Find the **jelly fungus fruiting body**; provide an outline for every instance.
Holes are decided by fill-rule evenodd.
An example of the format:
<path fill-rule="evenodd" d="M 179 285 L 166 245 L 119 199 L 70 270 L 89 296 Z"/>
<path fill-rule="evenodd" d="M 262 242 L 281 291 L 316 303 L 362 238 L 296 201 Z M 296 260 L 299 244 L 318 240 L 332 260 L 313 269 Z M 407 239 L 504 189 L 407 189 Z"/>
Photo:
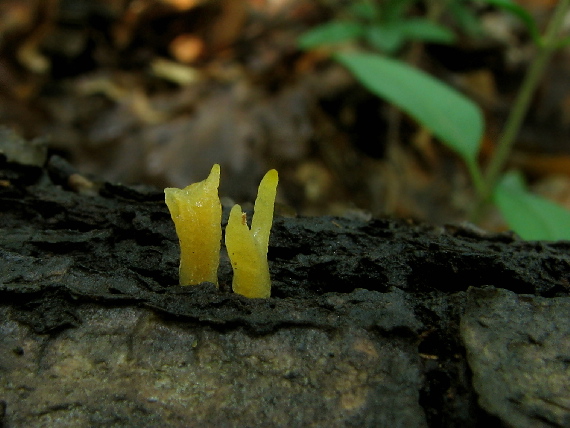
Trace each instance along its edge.
<path fill-rule="evenodd" d="M 220 175 L 220 166 L 216 163 L 212 168 L 208 178 L 203 181 L 192 184 L 183 189 L 171 188 L 165 188 L 165 201 L 169 209 L 174 222 L 180 245 L 179 285 L 193 285 L 205 282 L 218 284 L 217 275 L 221 242 L 221 221 L 222 209 L 218 194 Z"/>
<path fill-rule="evenodd" d="M 261 181 L 255 203 L 251 229 L 248 226 L 240 205 L 236 205 L 232 208 L 226 229 L 225 242 L 232 265 L 234 275 L 232 285 L 233 291 L 250 298 L 269 298 L 271 291 L 271 284 L 267 257 L 269 237 L 273 219 L 275 198 L 278 181 L 278 174 L 276 170 L 269 170 Z"/>

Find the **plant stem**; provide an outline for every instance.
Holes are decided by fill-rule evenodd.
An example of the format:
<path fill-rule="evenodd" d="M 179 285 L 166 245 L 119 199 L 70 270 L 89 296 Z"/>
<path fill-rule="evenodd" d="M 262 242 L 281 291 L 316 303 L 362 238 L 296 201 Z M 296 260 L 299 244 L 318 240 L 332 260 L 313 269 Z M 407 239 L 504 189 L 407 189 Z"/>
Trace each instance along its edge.
<path fill-rule="evenodd" d="M 570 0 L 560 0 L 555 10 L 540 44 L 538 53 L 526 75 L 505 125 L 497 146 L 497 149 L 490 162 L 485 174 L 483 192 L 481 196 L 481 204 L 487 203 L 491 195 L 509 155 L 516 137 L 530 105 L 532 97 L 548 62 L 557 46 L 557 37 L 567 12 L 570 6 Z M 480 208 L 475 210 L 480 211 Z"/>
<path fill-rule="evenodd" d="M 480 195 L 485 192 L 485 184 L 484 180 L 483 175 L 476 161 L 467 160 L 466 163 L 469 173 L 477 194 Z"/>

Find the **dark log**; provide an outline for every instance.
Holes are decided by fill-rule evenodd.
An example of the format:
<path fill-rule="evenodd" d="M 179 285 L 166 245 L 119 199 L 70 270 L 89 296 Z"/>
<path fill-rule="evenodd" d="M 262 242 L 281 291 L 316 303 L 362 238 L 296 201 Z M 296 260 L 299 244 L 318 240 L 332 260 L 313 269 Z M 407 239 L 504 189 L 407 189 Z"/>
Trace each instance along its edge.
<path fill-rule="evenodd" d="M 231 269 L 227 255 L 222 254 L 219 290 L 213 285 L 177 286 L 178 242 L 161 190 L 89 181 L 58 156 L 45 161 L 41 150 L 29 158 L 30 146 L 13 136 L 1 135 L 0 158 L 0 426 L 13 427 L 47 426 L 104 427 L 250 426 L 473 427 L 489 424 L 525 427 L 570 426 L 570 242 L 526 242 L 509 233 L 491 234 L 467 225 L 435 227 L 402 220 L 380 219 L 364 222 L 332 217 L 275 219 L 268 255 L 273 282 L 271 299 L 248 299 L 231 293 Z"/>

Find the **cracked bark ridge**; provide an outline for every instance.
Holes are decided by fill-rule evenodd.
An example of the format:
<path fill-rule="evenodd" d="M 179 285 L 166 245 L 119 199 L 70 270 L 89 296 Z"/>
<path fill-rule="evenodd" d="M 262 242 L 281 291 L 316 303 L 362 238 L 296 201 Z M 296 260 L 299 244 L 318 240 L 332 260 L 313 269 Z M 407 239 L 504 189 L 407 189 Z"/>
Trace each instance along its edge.
<path fill-rule="evenodd" d="M 549 299 L 516 294 L 500 289 L 487 290 L 471 289 L 468 294 L 467 310 L 461 321 L 461 336 L 466 347 L 469 364 L 473 371 L 473 385 L 480 397 L 480 403 L 483 408 L 509 421 L 512 426 L 530 427 L 570 426 L 570 317 L 570 298 L 559 298 Z"/>

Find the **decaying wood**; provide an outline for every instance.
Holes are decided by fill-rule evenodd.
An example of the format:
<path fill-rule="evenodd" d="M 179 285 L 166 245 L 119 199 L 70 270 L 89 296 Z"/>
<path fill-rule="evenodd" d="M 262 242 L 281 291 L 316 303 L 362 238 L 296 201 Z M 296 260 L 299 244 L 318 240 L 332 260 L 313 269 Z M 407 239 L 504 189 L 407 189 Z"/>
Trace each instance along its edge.
<path fill-rule="evenodd" d="M 271 299 L 248 299 L 231 293 L 231 269 L 227 255 L 222 255 L 219 290 L 209 283 L 184 288 L 177 285 L 178 243 L 161 190 L 94 182 L 77 173 L 59 157 L 26 159 L 4 148 L 0 168 L 0 423 L 6 426 L 316 426 L 453 426 L 472 427 L 497 421 L 507 426 L 568 426 L 570 422 L 568 357 L 570 353 L 570 242 L 525 242 L 510 234 L 488 234 L 468 226 L 433 227 L 401 220 L 381 219 L 363 222 L 340 218 L 276 218 L 268 254 L 273 283 Z"/>

